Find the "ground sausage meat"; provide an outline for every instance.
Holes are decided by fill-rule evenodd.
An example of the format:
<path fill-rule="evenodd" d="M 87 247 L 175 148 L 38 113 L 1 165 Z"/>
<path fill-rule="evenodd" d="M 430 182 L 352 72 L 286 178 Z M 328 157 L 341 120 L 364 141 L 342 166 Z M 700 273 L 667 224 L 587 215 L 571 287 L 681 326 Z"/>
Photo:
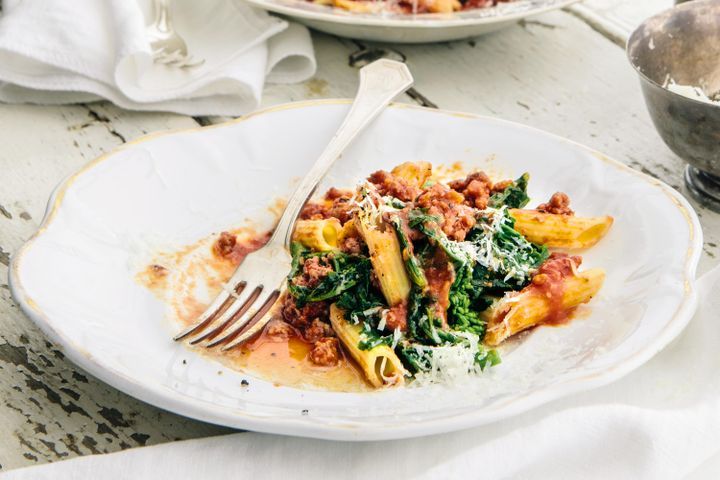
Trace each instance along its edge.
<path fill-rule="evenodd" d="M 487 206 L 489 198 L 493 190 L 493 184 L 490 178 L 483 171 L 477 171 L 470 174 L 464 179 L 454 181 L 449 183 L 450 188 L 451 188 L 464 196 L 465 204 L 472 207 L 484 210 Z"/>
<path fill-rule="evenodd" d="M 298 307 L 294 299 L 290 294 L 286 296 L 282 309 L 282 316 L 285 321 L 296 328 L 303 329 L 308 326 L 316 319 L 325 320 L 329 320 L 329 307 L 326 301 L 308 303 L 301 307 Z"/>
<path fill-rule="evenodd" d="M 469 230 L 476 224 L 475 214 L 472 208 L 464 203 L 465 199 L 463 195 L 458 192 L 438 183 L 434 185 L 429 189 L 422 193 L 417 200 L 417 206 L 427 209 L 428 214 L 440 217 L 440 226 L 444 233 L 450 238 L 457 241 L 463 241 Z"/>
<path fill-rule="evenodd" d="M 574 215 L 574 211 L 570 207 L 570 200 L 567 194 L 560 192 L 556 192 L 547 203 L 544 203 L 538 206 L 536 210 L 540 212 L 561 215 Z"/>
<path fill-rule="evenodd" d="M 332 366 L 338 363 L 340 356 L 338 338 L 326 337 L 320 339 L 315 342 L 309 355 L 312 362 L 317 365 L 322 366 Z"/>
<path fill-rule="evenodd" d="M 325 194 L 324 201 L 307 203 L 302 210 L 300 214 L 300 219 L 325 219 L 333 217 L 338 219 L 342 223 L 347 222 L 352 216 L 352 211 L 354 207 L 352 200 L 354 192 L 347 190 L 332 188 Z"/>
<path fill-rule="evenodd" d="M 334 332 L 329 324 L 322 321 L 318 318 L 315 318 L 310 325 L 305 328 L 303 334 L 304 337 L 308 342 L 313 343 L 325 337 L 330 337 L 334 336 Z"/>
<path fill-rule="evenodd" d="M 384 170 L 380 170 L 375 172 L 368 177 L 369 182 L 376 186 L 378 193 L 383 196 L 388 195 L 392 196 L 407 202 L 412 201 L 420 194 L 421 190 L 416 186 L 411 184 L 401 177 L 396 176 Z"/>
<path fill-rule="evenodd" d="M 283 320 L 277 319 L 271 322 L 266 333 L 270 335 L 286 339 L 296 335 L 301 335 L 304 340 L 312 345 L 309 357 L 312 363 L 322 366 L 328 366 L 335 365 L 339 358 L 339 343 L 335 337 L 335 333 L 329 323 L 329 307 L 327 302 L 309 302 L 302 307 L 298 307 L 293 297 L 288 295 L 284 300 L 281 312 Z"/>
<path fill-rule="evenodd" d="M 320 257 L 311 257 L 304 260 L 302 264 L 303 268 L 302 275 L 295 277 L 292 281 L 295 285 L 313 288 L 317 286 L 329 273 L 333 271 L 332 267 L 327 264 L 324 258 Z"/>
<path fill-rule="evenodd" d="M 332 202 L 329 207 L 329 216 L 337 218 L 343 224 L 350 220 L 354 206 L 352 201 L 353 197 L 353 192 L 347 190 L 343 190 L 332 188 L 326 193 L 325 199 L 329 202 Z"/>
<path fill-rule="evenodd" d="M 513 180 L 507 180 L 501 181 L 494 184 L 492 188 L 492 192 L 495 193 L 503 192 L 503 191 L 514 183 Z"/>
<path fill-rule="evenodd" d="M 403 302 L 390 308 L 386 315 L 386 330 L 394 331 L 394 330 L 399 328 L 401 331 L 405 331 L 407 327 L 407 306 L 406 302 Z"/>
<path fill-rule="evenodd" d="M 308 202 L 303 208 L 299 216 L 300 218 L 305 220 L 314 219 L 324 219 L 329 218 L 329 210 L 326 205 L 322 203 L 314 202 Z"/>
<path fill-rule="evenodd" d="M 341 251 L 345 253 L 357 255 L 362 252 L 362 243 L 360 238 L 355 236 L 344 237 L 340 243 L 340 247 Z"/>
<path fill-rule="evenodd" d="M 266 334 L 281 340 L 286 340 L 291 337 L 297 335 L 296 330 L 292 326 L 285 322 L 279 319 L 272 319 L 268 324 L 266 328 Z"/>

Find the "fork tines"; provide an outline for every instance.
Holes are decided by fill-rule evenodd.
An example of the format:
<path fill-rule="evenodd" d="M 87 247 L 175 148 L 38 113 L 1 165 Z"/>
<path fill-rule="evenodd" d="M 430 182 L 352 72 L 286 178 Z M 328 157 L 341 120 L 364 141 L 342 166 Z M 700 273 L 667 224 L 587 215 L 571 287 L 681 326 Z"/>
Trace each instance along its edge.
<path fill-rule="evenodd" d="M 190 344 L 195 345 L 205 341 L 204 347 L 210 348 L 226 343 L 222 348 L 223 351 L 233 348 L 254 335 L 256 331 L 252 329 L 267 313 L 280 295 L 280 291 L 276 289 L 263 296 L 263 285 L 259 285 L 249 289 L 247 282 L 242 281 L 237 284 L 233 290 L 224 290 L 206 311 L 196 324 L 181 332 L 173 338 L 177 341 L 187 338 Z M 246 315 L 253 305 L 259 305 L 250 314 Z"/>

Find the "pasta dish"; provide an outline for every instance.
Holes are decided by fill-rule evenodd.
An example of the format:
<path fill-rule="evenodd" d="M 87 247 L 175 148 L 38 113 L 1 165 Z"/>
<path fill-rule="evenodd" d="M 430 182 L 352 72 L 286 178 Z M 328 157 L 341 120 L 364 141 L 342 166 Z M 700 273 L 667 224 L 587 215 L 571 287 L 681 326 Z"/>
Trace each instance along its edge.
<path fill-rule="evenodd" d="M 306 204 L 295 227 L 292 248 L 293 261 L 286 291 L 262 334 L 265 338 L 298 339 L 308 345 L 307 360 L 319 368 L 329 368 L 350 357 L 369 385 L 375 388 L 400 385 L 410 381 L 421 383 L 438 382 L 479 373 L 501 362 L 496 347 L 518 333 L 542 325 L 562 324 L 570 319 L 575 308 L 593 298 L 601 288 L 606 274 L 599 268 L 581 270 L 582 258 L 567 251 L 592 247 L 610 230 L 612 217 L 576 217 L 566 194 L 559 192 L 535 208 L 528 209 L 528 173 L 514 180 L 494 181 L 481 171 L 450 182 L 439 181 L 429 162 L 403 163 L 390 171 L 376 171 L 354 190 L 329 189 L 321 201 Z M 233 236 L 224 232 L 214 245 L 217 256 L 237 255 Z"/>
<path fill-rule="evenodd" d="M 515 0 L 307 0 L 315 4 L 331 6 L 358 13 L 373 13 L 386 12 L 407 14 L 428 13 L 450 13 L 456 11 L 492 7 L 502 3 L 511 2 Z"/>

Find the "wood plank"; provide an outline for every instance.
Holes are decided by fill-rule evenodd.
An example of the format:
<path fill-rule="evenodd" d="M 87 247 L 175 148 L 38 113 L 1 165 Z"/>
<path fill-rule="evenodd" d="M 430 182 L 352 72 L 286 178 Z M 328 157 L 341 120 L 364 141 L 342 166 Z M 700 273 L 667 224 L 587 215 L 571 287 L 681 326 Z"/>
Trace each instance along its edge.
<path fill-rule="evenodd" d="M 173 115 L 124 112 L 110 105 L 95 104 L 88 106 L 45 107 L 0 105 L 0 143 L 3 147 L 0 151 L 0 430 L 2 434 L 0 445 L 0 462 L 3 470 L 85 454 L 114 451 L 124 448 L 170 440 L 221 433 L 225 430 L 166 413 L 132 398 L 95 379 L 70 363 L 55 346 L 51 344 L 13 302 L 6 282 L 8 257 L 34 232 L 42 218 L 48 196 L 56 183 L 86 162 L 123 142 L 152 131 L 197 125 L 191 118 Z"/>
<path fill-rule="evenodd" d="M 673 0 L 586 0 L 570 7 L 566 10 L 577 15 L 595 29 L 621 46 L 623 46 L 631 32 L 644 20 L 653 15 L 673 6 Z"/>

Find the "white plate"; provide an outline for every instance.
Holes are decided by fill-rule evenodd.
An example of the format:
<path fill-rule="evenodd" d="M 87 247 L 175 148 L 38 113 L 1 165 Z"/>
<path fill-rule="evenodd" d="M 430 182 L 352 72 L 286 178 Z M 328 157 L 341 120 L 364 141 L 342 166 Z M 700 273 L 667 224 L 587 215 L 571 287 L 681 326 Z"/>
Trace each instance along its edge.
<path fill-rule="evenodd" d="M 579 0 L 519 0 L 489 8 L 475 9 L 447 14 L 419 14 L 415 15 L 380 13 L 374 14 L 354 13 L 342 9 L 319 5 L 303 0 L 245 0 L 250 4 L 266 10 L 284 15 L 315 29 L 340 36 L 365 40 L 404 43 L 424 43 L 457 40 L 482 35 L 508 26 L 524 18 L 567 6 Z"/>
<path fill-rule="evenodd" d="M 585 267 L 603 266 L 608 272 L 606 283 L 589 312 L 564 328 L 538 328 L 503 355 L 503 364 L 457 387 L 402 388 L 363 394 L 297 390 L 251 378 L 250 388 L 243 388 L 240 381 L 249 376 L 226 368 L 170 340 L 179 327 L 163 319 L 165 305 L 134 280 L 139 264 L 156 246 L 180 246 L 251 219 L 266 227 L 273 221 L 266 207 L 308 169 L 349 109 L 346 101 L 315 101 L 275 107 L 224 125 L 146 137 L 100 158 L 60 185 L 51 198 L 42 227 L 14 258 L 11 270 L 11 291 L 24 310 L 64 351 L 70 359 L 104 381 L 142 400 L 181 414 L 224 425 L 261 431 L 344 440 L 390 439 L 451 431 L 499 420 L 557 398 L 612 382 L 643 364 L 680 333 L 696 308 L 694 277 L 703 237 L 696 215 L 680 195 L 662 183 L 572 142 L 528 127 L 491 118 L 397 105 L 385 111 L 338 162 L 322 186 L 352 186 L 372 171 L 410 160 L 427 160 L 439 164 L 458 162 L 510 176 L 531 171 L 530 193 L 536 203 L 558 190 L 568 192 L 579 215 L 612 214 L 616 221 L 607 238 L 585 254 Z"/>

